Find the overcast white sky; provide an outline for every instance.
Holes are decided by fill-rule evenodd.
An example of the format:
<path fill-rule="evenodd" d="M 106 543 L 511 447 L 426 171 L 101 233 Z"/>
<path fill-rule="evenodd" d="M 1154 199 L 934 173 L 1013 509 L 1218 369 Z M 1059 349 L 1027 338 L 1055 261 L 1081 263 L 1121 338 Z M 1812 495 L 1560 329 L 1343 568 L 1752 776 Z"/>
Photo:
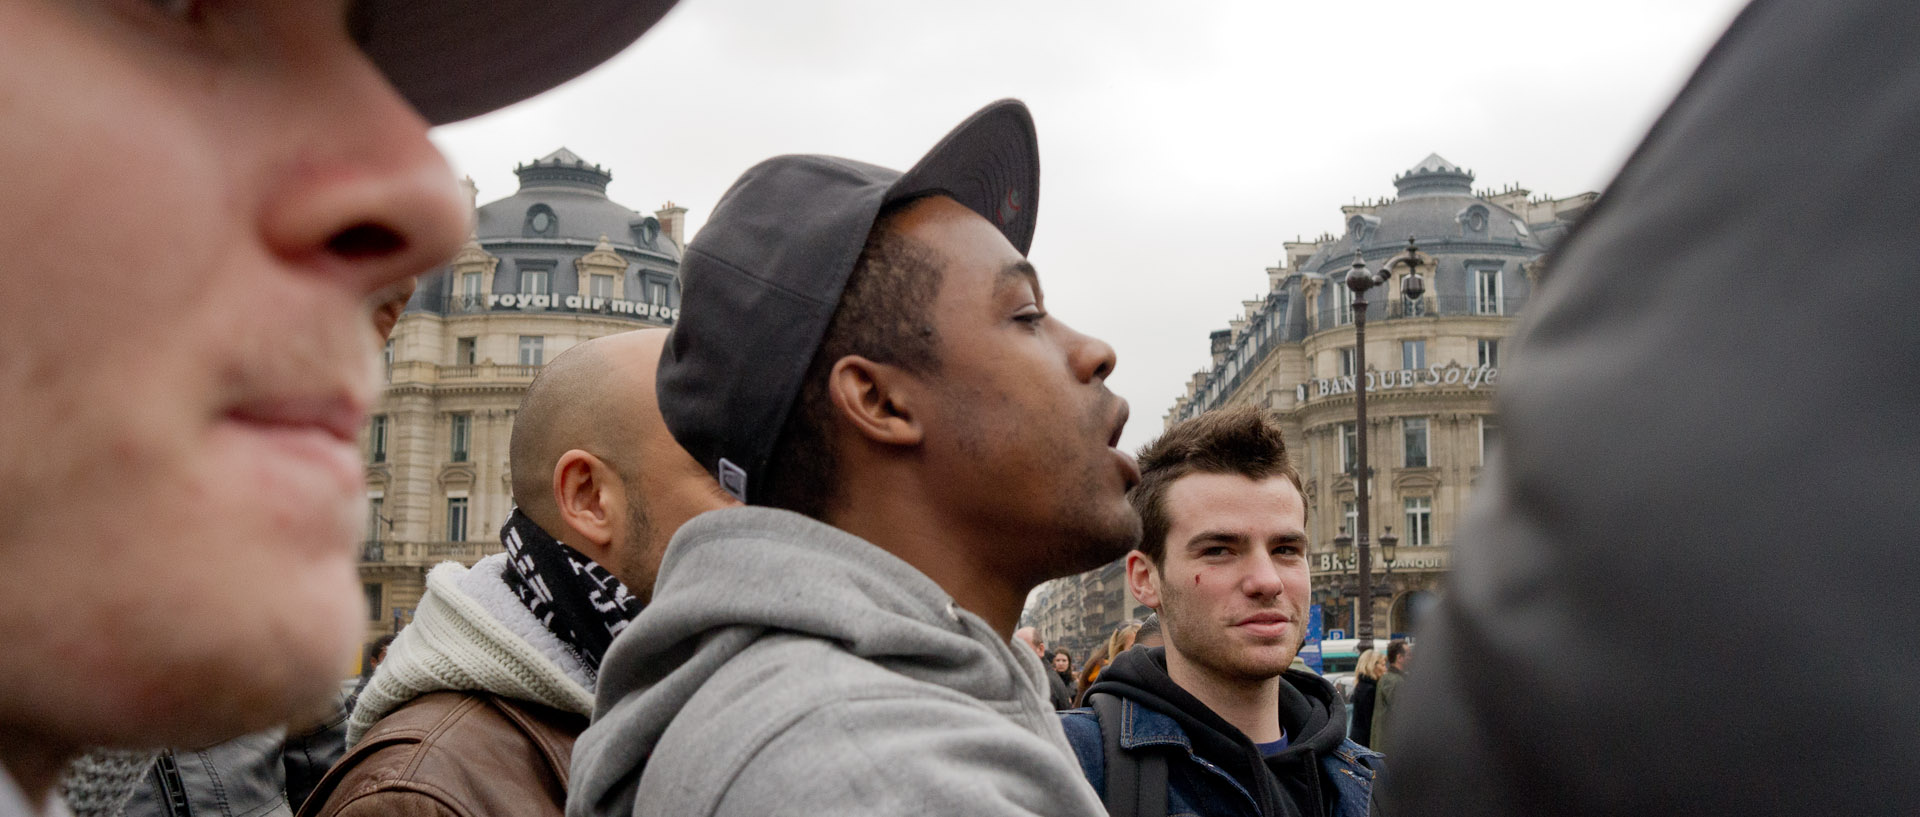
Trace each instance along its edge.
<path fill-rule="evenodd" d="M 1208 363 L 1207 338 L 1266 290 L 1265 268 L 1279 263 L 1284 241 L 1342 229 L 1340 204 L 1393 195 L 1392 177 L 1434 152 L 1476 172 L 1482 189 L 1516 184 L 1556 197 L 1602 188 L 1742 4 L 1739 0 L 1552 0 L 1402 1 L 1191 0 L 968 0 L 686 0 L 633 48 L 578 81 L 501 112 L 437 129 L 433 136 L 458 170 L 475 178 L 483 204 L 514 192 L 513 166 L 564 146 L 616 173 L 608 194 L 628 207 L 649 212 L 669 199 L 689 208 L 689 236 L 740 172 L 772 154 L 831 153 L 904 169 L 966 115 L 997 97 L 1022 97 L 1034 112 L 1042 155 L 1041 209 L 1033 252 L 1053 314 L 1115 345 L 1120 363 L 1110 385 L 1133 405 L 1124 445 L 1133 449 L 1151 440 L 1192 373 Z"/>

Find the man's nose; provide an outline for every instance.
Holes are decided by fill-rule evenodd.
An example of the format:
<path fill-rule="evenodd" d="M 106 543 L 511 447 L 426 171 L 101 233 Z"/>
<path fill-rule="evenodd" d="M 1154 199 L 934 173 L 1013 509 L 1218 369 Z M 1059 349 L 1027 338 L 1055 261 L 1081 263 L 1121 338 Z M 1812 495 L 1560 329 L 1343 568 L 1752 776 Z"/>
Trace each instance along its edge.
<path fill-rule="evenodd" d="M 306 72 L 284 80 L 294 86 L 302 107 L 285 111 L 284 149 L 278 156 L 260 228 L 270 249 L 295 267 L 339 278 L 361 298 L 428 270 L 450 258 L 471 230 L 471 203 L 440 153 L 426 138 L 427 124 L 386 82 L 344 36 L 324 54 L 310 54 Z"/>

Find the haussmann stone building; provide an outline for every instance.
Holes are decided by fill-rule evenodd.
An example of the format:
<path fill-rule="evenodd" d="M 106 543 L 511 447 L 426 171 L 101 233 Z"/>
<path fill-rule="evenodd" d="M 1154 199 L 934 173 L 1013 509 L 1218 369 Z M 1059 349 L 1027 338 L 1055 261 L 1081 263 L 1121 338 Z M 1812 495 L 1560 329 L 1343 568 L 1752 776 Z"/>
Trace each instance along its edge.
<path fill-rule="evenodd" d="M 671 326 L 677 316 L 684 209 L 669 203 L 649 216 L 607 199 L 612 172 L 563 149 L 516 168 L 520 188 L 512 195 L 477 208 L 475 234 L 449 263 L 425 275 L 398 322 L 386 350 L 387 384 L 363 437 L 367 487 L 366 531 L 359 567 L 366 595 L 369 639 L 409 622 L 430 566 L 450 560 L 469 564 L 502 549 L 497 533 L 512 508 L 508 452 L 512 423 L 527 386 L 546 361 L 578 342 L 635 329 Z"/>
<path fill-rule="evenodd" d="M 1335 537 L 1357 530 L 1355 390 L 1367 387 L 1375 636 L 1407 633 L 1450 565 L 1454 530 L 1501 428 L 1491 406 L 1508 337 L 1542 273 L 1542 257 L 1598 197 L 1592 192 L 1565 198 L 1537 197 L 1521 187 L 1476 192 L 1472 173 L 1434 155 L 1393 179 L 1396 197 L 1342 208 L 1344 233 L 1284 243 L 1280 265 L 1267 269 L 1268 290 L 1244 304 L 1241 316 L 1210 336 L 1212 364 L 1195 374 L 1166 416 L 1166 425 L 1231 404 L 1263 406 L 1279 416 L 1304 482 L 1312 543 L 1313 601 L 1322 605 L 1325 629 L 1353 637 L 1359 604 L 1355 565 L 1337 555 Z M 1048 584 L 1036 593 L 1027 618 L 1057 638 L 1086 644 L 1121 620 L 1144 613 L 1123 587 L 1104 577 L 1113 566 Z M 1401 291 L 1405 267 L 1389 283 L 1368 291 L 1366 372 L 1355 372 L 1353 296 L 1344 282 L 1357 254 L 1373 270 L 1406 250 L 1409 236 L 1415 240 L 1426 293 L 1411 300 Z M 1378 542 L 1389 529 L 1399 542 L 1392 565 L 1384 560 Z M 1076 620 L 1067 604 L 1085 611 Z"/>

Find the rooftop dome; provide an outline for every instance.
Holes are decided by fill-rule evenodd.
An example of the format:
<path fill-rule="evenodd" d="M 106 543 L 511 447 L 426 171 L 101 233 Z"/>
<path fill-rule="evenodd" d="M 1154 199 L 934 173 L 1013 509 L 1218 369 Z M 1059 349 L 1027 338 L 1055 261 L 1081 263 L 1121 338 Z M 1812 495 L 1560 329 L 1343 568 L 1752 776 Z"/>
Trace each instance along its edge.
<path fill-rule="evenodd" d="M 561 148 L 529 164 L 517 165 L 514 172 L 520 178 L 522 190 L 541 187 L 572 187 L 605 193 L 606 188 L 612 177 L 612 173 L 596 164 L 590 165 L 583 159 L 565 147 Z"/>
<path fill-rule="evenodd" d="M 1401 199 L 1427 196 L 1456 195 L 1471 196 L 1474 173 L 1464 170 L 1435 153 L 1393 180 Z"/>
<path fill-rule="evenodd" d="M 1389 255 L 1404 247 L 1408 237 L 1413 235 L 1425 251 L 1442 252 L 1445 245 L 1494 245 L 1522 253 L 1536 253 L 1543 249 L 1539 239 L 1510 211 L 1475 194 L 1471 186 L 1475 176 L 1437 154 L 1433 154 L 1393 179 L 1400 197 L 1383 203 L 1349 210 L 1343 235 L 1324 246 L 1302 265 L 1305 270 L 1325 274 L 1341 272 L 1350 263 L 1356 247 L 1368 255 Z"/>
<path fill-rule="evenodd" d="M 512 195 L 479 207 L 475 235 L 484 245 L 507 241 L 582 243 L 591 247 L 604 235 L 615 244 L 649 250 L 677 259 L 680 250 L 664 235 L 657 218 L 630 209 L 608 198 L 605 191 L 613 173 L 563 147 L 539 159 L 515 168 L 521 187 Z"/>

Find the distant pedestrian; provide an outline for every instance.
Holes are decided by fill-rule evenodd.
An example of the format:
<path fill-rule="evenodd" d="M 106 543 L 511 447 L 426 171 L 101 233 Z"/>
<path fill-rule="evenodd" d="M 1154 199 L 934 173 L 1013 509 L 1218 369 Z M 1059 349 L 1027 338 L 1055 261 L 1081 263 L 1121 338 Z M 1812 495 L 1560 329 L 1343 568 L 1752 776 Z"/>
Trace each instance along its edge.
<path fill-rule="evenodd" d="M 1141 626 L 1140 621 L 1128 620 L 1118 624 L 1102 645 L 1097 649 L 1079 677 L 1076 690 L 1076 705 L 1084 705 L 1085 690 L 1097 681 L 1102 671 L 1111 660 L 1134 645 L 1134 640 Z"/>
<path fill-rule="evenodd" d="M 1358 657 L 1355 674 L 1356 680 L 1351 698 L 1352 712 L 1349 735 L 1357 744 L 1371 747 L 1371 733 L 1375 710 L 1378 682 L 1385 672 L 1386 664 L 1384 654 L 1369 648 Z"/>
<path fill-rule="evenodd" d="M 1064 648 L 1056 648 L 1051 656 L 1050 663 L 1051 668 L 1068 690 L 1074 690 L 1075 679 L 1072 668 L 1072 660 L 1070 652 Z"/>
<path fill-rule="evenodd" d="M 1397 714 L 1394 708 L 1399 701 L 1399 696 L 1411 657 L 1411 645 L 1402 640 L 1394 640 L 1388 644 L 1385 662 L 1385 672 L 1377 682 L 1374 705 L 1370 714 L 1369 739 L 1367 745 L 1376 751 L 1387 753 L 1390 745 L 1389 738 L 1392 732 L 1392 724 Z"/>
<path fill-rule="evenodd" d="M 1050 702 L 1056 711 L 1067 709 L 1072 706 L 1074 697 L 1071 688 L 1056 676 L 1049 672 L 1048 676 L 1050 681 L 1048 692 Z M 1047 656 L 1044 643 L 1040 640 L 1036 629 L 1032 627 L 1024 627 L 1015 631 L 1013 640 L 1018 644 L 1034 651 L 1037 657 L 1046 660 Z"/>
<path fill-rule="evenodd" d="M 1143 621 L 1135 636 L 1133 648 L 1148 648 L 1165 646 L 1165 640 L 1160 617 L 1157 613 L 1150 613 Z"/>

